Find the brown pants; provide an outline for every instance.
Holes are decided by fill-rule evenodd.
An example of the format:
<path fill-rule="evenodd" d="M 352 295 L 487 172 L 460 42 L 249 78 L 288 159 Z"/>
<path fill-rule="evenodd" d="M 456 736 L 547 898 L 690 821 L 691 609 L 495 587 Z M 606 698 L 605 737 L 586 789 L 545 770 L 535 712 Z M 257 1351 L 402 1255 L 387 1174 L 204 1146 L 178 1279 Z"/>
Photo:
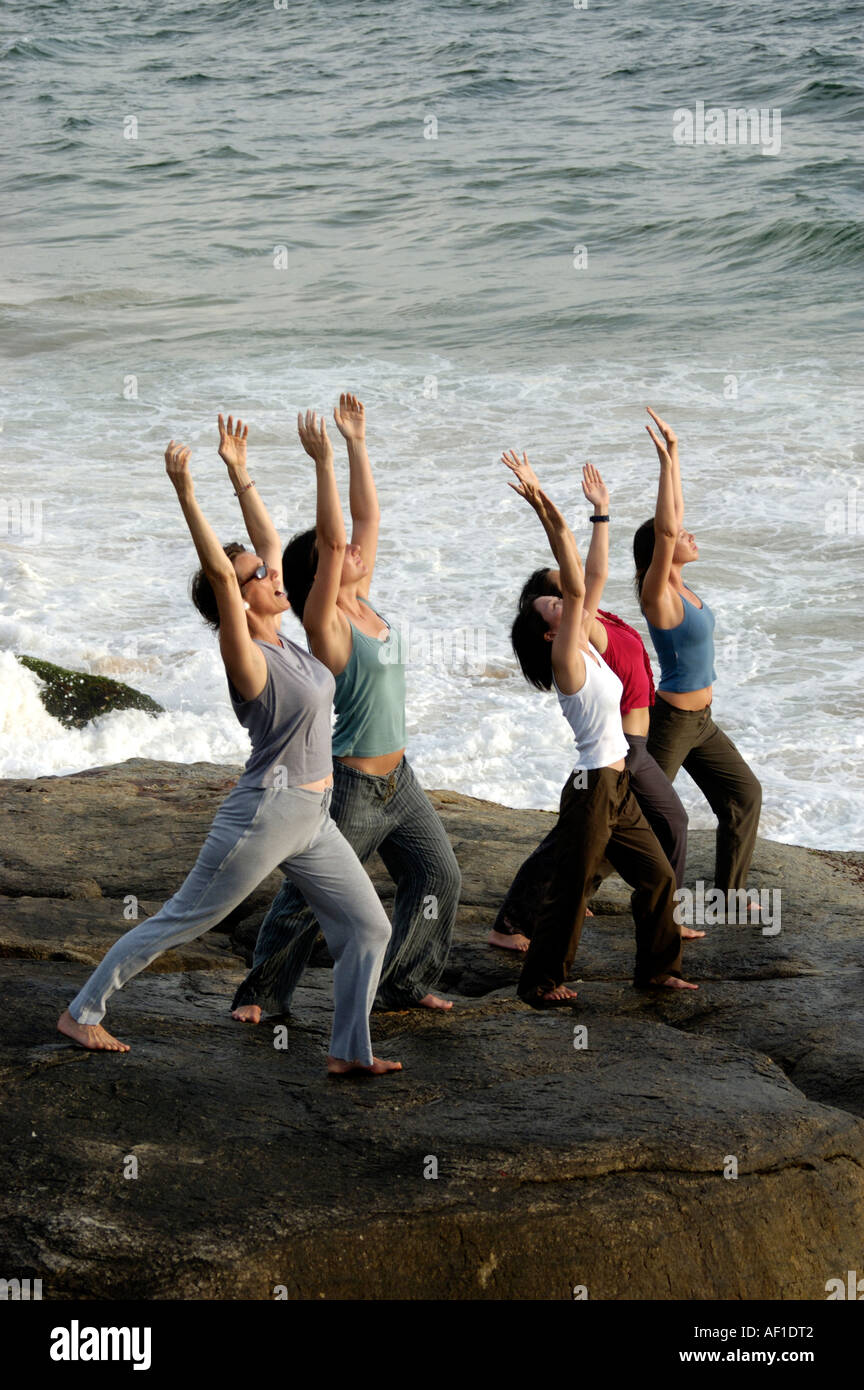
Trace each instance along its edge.
<path fill-rule="evenodd" d="M 714 885 L 723 891 L 745 888 L 759 824 L 762 792 L 761 785 L 732 742 L 713 722 L 710 706 L 698 711 L 681 711 L 659 696 L 651 711 L 647 748 L 671 783 L 682 766 L 704 794 L 717 818 Z"/>
<path fill-rule="evenodd" d="M 644 986 L 657 974 L 680 975 L 681 955 L 680 927 L 674 921 L 675 874 L 629 788 L 629 773 L 604 768 L 580 773 L 587 785 L 578 787 L 571 776 L 561 794 L 553 877 L 541 905 L 518 985 L 518 996 L 532 1005 L 542 1007 L 542 995 L 564 983 L 573 964 L 595 875 L 604 857 L 633 889 L 631 908 L 636 926 L 636 963 L 633 983 Z"/>

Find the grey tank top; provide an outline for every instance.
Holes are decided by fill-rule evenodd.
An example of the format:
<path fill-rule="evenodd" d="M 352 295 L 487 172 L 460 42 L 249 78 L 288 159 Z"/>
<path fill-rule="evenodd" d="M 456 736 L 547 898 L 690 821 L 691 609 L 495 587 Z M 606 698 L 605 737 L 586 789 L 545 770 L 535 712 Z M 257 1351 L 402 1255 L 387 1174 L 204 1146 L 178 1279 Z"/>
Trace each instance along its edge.
<path fill-rule="evenodd" d="M 251 700 L 243 700 L 228 677 L 228 683 L 233 709 L 239 721 L 249 733 L 253 747 L 238 785 L 263 788 L 274 786 L 290 787 L 324 779 L 332 773 L 331 738 L 331 719 L 335 680 L 328 668 L 309 653 L 287 639 L 280 638 L 280 646 L 257 640 L 267 663 L 267 681 L 260 695 Z"/>

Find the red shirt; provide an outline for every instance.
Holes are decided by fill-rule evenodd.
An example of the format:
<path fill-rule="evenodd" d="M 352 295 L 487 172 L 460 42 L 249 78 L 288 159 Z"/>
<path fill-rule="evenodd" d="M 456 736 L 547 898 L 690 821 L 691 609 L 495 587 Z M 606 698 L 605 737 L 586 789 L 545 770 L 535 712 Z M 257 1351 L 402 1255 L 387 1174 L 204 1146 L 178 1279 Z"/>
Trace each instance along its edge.
<path fill-rule="evenodd" d="M 632 710 L 652 706 L 655 702 L 655 690 L 652 670 L 649 657 L 639 633 L 614 614 L 598 609 L 597 616 L 607 634 L 608 643 L 603 658 L 622 683 L 624 688 L 620 707 L 622 715 Z"/>

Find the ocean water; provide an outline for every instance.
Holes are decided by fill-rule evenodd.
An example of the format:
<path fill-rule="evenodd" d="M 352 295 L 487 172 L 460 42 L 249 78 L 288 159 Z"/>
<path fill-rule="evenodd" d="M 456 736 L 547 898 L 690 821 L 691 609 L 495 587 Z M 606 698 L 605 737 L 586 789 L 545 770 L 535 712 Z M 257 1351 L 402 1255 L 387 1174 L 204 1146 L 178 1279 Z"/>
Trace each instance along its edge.
<path fill-rule="evenodd" d="M 286 537 L 314 519 L 314 477 L 295 435 L 298 408 L 330 409 L 342 388 L 362 396 L 384 519 L 372 601 L 410 635 L 409 752 L 423 782 L 518 806 L 554 807 L 570 763 L 570 736 L 554 702 L 524 685 L 508 643 L 521 579 L 546 556 L 534 514 L 507 488 L 500 450 L 524 447 L 585 546 L 590 533 L 578 475 L 585 458 L 600 466 L 612 494 L 610 607 L 645 631 L 632 596 L 631 532 L 653 511 L 657 459 L 642 426 L 652 403 L 680 433 L 687 516 L 703 556 L 687 578 L 716 611 L 718 651 L 714 712 L 764 782 L 763 835 L 811 846 L 864 849 L 861 598 L 864 503 L 861 492 L 862 81 L 859 44 L 864 5 L 734 3 L 718 6 L 475 2 L 293 3 L 155 1 L 143 8 L 100 0 L 7 0 L 0 12 L 0 99 L 4 114 L 0 407 L 0 776 L 57 774 L 134 757 L 242 762 L 249 744 L 231 713 L 217 648 L 187 599 L 194 555 L 161 459 L 168 437 L 191 442 L 198 496 L 223 539 L 240 538 L 239 510 L 215 451 L 218 410 L 249 419 L 252 473 Z M 48 717 L 15 651 L 118 677 L 155 696 L 166 714 L 114 713 L 72 732 Z M 698 105 L 780 111 L 781 147 L 675 143 L 674 112 Z M 695 826 L 713 818 L 684 773 L 678 782 Z"/>

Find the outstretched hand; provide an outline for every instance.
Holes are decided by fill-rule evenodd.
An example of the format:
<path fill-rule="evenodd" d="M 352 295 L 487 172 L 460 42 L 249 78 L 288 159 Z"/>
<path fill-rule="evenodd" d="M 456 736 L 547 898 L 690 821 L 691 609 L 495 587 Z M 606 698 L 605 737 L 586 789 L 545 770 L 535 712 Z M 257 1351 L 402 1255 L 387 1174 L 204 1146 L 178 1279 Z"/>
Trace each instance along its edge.
<path fill-rule="evenodd" d="M 662 443 L 649 425 L 646 428 L 654 443 L 662 462 L 667 461 L 674 463 L 678 463 L 678 439 L 673 429 L 651 408 L 647 407 L 647 411 L 658 427 L 663 437 Z"/>
<path fill-rule="evenodd" d="M 582 475 L 582 487 L 585 498 L 596 507 L 599 506 L 604 513 L 608 510 L 609 502 L 609 492 L 598 469 L 588 462 L 583 466 Z"/>
<path fill-rule="evenodd" d="M 165 455 L 166 470 L 170 479 L 177 490 L 191 487 L 192 481 L 188 465 L 191 454 L 191 447 L 175 444 L 172 439 L 166 448 Z"/>
<path fill-rule="evenodd" d="M 502 454 L 502 461 L 516 476 L 519 482 L 507 484 L 527 501 L 537 513 L 544 526 L 560 527 L 565 525 L 563 516 L 556 505 L 543 490 L 524 452 L 521 461 L 515 450 Z"/>
<path fill-rule="evenodd" d="M 527 458 L 527 454 L 523 451 L 521 461 L 515 449 L 501 454 L 502 462 L 515 474 L 518 483 L 508 482 L 510 487 L 537 509 L 543 494 L 537 477 Z"/>
<path fill-rule="evenodd" d="M 340 432 L 347 441 L 361 442 L 365 437 L 365 410 L 362 402 L 354 395 L 347 393 L 341 393 L 339 406 L 334 408 L 333 414 L 335 422 Z"/>
<path fill-rule="evenodd" d="M 238 417 L 236 427 L 230 414 L 226 426 L 221 412 L 218 416 L 219 440 L 218 453 L 229 468 L 240 470 L 246 469 L 246 460 L 248 429 L 248 425 L 244 427 L 242 420 Z"/>
<path fill-rule="evenodd" d="M 332 444 L 327 434 L 325 422 L 323 416 L 319 419 L 315 411 L 307 410 L 304 417 L 302 412 L 298 412 L 298 431 L 301 443 L 305 451 L 317 464 L 326 461 L 332 461 L 333 455 Z"/>

